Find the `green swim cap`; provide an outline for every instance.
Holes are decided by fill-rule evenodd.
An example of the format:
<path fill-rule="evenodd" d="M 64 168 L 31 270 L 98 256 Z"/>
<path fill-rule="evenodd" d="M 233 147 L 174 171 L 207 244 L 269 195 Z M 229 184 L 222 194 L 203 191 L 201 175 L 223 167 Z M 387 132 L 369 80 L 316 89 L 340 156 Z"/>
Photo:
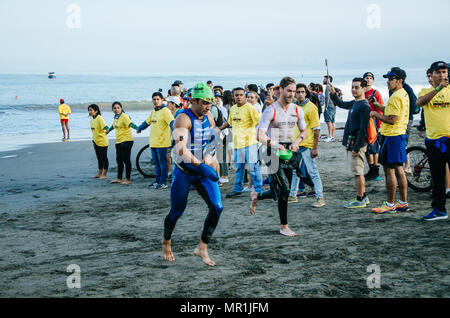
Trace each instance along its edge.
<path fill-rule="evenodd" d="M 282 160 L 291 160 L 293 156 L 293 152 L 290 150 L 288 149 L 283 151 L 279 150 L 277 152 L 277 156 Z"/>
<path fill-rule="evenodd" d="M 201 99 L 211 103 L 215 100 L 214 95 L 211 89 L 206 83 L 202 82 L 199 82 L 192 90 L 192 98 L 195 99 Z"/>

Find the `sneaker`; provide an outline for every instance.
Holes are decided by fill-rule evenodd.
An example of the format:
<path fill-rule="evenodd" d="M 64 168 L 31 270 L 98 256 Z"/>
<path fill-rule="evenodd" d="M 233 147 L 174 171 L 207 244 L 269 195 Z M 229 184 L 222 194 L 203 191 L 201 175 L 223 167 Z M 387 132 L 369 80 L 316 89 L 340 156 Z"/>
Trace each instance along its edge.
<path fill-rule="evenodd" d="M 156 189 L 158 185 L 156 182 L 152 184 L 148 186 L 148 187 L 152 189 Z"/>
<path fill-rule="evenodd" d="M 158 184 L 156 187 L 156 189 L 166 189 L 169 187 L 165 184 Z"/>
<path fill-rule="evenodd" d="M 349 204 L 344 205 L 344 208 L 352 209 L 359 208 L 365 208 L 367 205 L 365 201 L 359 201 L 356 199 L 353 200 L 348 203 Z"/>
<path fill-rule="evenodd" d="M 395 205 L 396 211 L 397 212 L 407 212 L 409 209 L 408 203 L 402 204 L 400 204 L 399 202 Z"/>
<path fill-rule="evenodd" d="M 219 181 L 220 183 L 225 184 L 223 183 L 228 183 L 229 181 L 229 180 L 224 178 L 220 178 Z"/>
<path fill-rule="evenodd" d="M 448 219 L 448 214 L 444 212 L 442 212 L 436 209 L 432 209 L 434 210 L 429 214 L 423 217 L 424 220 L 427 221 L 431 221 L 444 220 Z"/>
<path fill-rule="evenodd" d="M 243 190 L 243 192 L 251 192 L 255 190 L 254 188 L 249 188 L 247 185 Z"/>
<path fill-rule="evenodd" d="M 307 193 L 307 197 L 315 197 L 316 195 L 315 191 L 314 191 Z"/>
<path fill-rule="evenodd" d="M 297 195 L 298 198 L 306 198 L 307 196 L 306 192 L 298 192 Z"/>
<path fill-rule="evenodd" d="M 289 196 L 288 201 L 288 203 L 297 203 L 298 201 L 297 197 L 295 196 Z"/>
<path fill-rule="evenodd" d="M 234 191 L 226 195 L 226 198 L 232 198 L 242 195 L 242 192 L 236 192 Z"/>
<path fill-rule="evenodd" d="M 327 138 L 323 140 L 325 141 L 323 142 L 328 143 L 332 141 L 330 137 Z"/>
<path fill-rule="evenodd" d="M 387 203 L 386 201 L 383 205 L 378 208 L 374 208 L 372 209 L 372 213 L 383 214 L 392 213 L 396 213 L 396 207 L 395 205 L 391 207 Z"/>
<path fill-rule="evenodd" d="M 326 205 L 324 199 L 325 198 L 318 198 L 315 203 L 312 204 L 313 209 L 314 208 L 318 208 L 322 207 Z"/>
<path fill-rule="evenodd" d="M 364 203 L 365 201 L 366 205 L 370 205 L 370 201 L 367 195 L 363 200 Z"/>
<path fill-rule="evenodd" d="M 381 181 L 381 178 L 378 174 L 378 176 L 373 176 L 375 175 L 372 176 L 368 178 L 366 178 L 366 181 Z"/>

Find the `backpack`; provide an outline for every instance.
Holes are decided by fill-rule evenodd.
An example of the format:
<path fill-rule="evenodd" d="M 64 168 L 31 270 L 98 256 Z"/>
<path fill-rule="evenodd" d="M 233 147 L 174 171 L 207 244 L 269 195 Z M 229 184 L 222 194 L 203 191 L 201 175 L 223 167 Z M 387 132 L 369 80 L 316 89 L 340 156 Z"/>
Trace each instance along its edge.
<path fill-rule="evenodd" d="M 373 145 L 376 142 L 377 138 L 377 132 L 376 127 L 373 120 L 370 117 L 369 122 L 367 136 L 367 143 L 368 141 L 369 145 Z"/>
<path fill-rule="evenodd" d="M 214 120 L 216 127 L 221 127 L 223 125 L 224 121 L 224 119 L 221 111 L 216 104 L 212 104 L 211 108 L 213 108 L 214 107 L 217 112 L 217 117 L 213 115 Z M 211 113 L 213 113 L 212 111 Z"/>

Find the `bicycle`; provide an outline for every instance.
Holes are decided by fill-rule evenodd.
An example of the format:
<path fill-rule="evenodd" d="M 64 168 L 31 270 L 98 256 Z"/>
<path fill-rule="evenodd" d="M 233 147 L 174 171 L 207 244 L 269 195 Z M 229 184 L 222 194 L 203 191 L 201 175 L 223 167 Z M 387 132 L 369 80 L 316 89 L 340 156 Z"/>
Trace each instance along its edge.
<path fill-rule="evenodd" d="M 427 192 L 431 191 L 432 187 L 432 179 L 427 150 L 426 148 L 419 146 L 416 146 L 407 148 L 407 153 L 409 156 L 409 160 L 411 169 L 411 173 L 406 175 L 408 182 L 408 186 L 414 190 L 418 192 Z"/>
<path fill-rule="evenodd" d="M 149 144 L 147 144 L 139 151 L 136 157 L 136 165 L 137 169 L 144 177 L 145 178 L 152 178 L 156 177 L 155 169 L 154 164 L 152 160 L 151 151 Z"/>

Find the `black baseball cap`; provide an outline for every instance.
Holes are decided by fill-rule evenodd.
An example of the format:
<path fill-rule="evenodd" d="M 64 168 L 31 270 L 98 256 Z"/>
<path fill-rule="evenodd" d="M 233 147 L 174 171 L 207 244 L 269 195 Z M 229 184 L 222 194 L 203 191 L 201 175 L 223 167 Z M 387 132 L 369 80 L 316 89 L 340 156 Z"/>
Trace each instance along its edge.
<path fill-rule="evenodd" d="M 177 80 L 171 85 L 174 86 L 178 86 L 183 84 L 183 82 L 179 80 Z"/>
<path fill-rule="evenodd" d="M 393 79 L 394 78 L 401 79 L 405 80 L 407 76 L 405 71 L 398 67 L 394 67 L 386 74 L 382 76 L 385 78 Z"/>
<path fill-rule="evenodd" d="M 371 76 L 374 80 L 375 78 L 372 72 L 367 72 L 366 73 L 365 72 L 363 76 L 364 80 L 367 76 Z"/>
<path fill-rule="evenodd" d="M 448 68 L 448 64 L 447 63 L 442 61 L 437 61 L 439 62 L 435 62 L 430 66 L 430 70 L 433 72 L 439 69 L 444 68 Z"/>

